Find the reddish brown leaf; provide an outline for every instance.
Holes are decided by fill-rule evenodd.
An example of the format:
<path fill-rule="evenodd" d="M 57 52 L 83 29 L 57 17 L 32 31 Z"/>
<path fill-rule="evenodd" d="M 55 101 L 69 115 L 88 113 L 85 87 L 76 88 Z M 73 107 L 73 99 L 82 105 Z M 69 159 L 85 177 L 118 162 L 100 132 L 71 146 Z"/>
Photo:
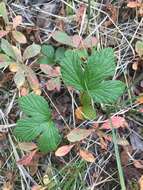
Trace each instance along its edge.
<path fill-rule="evenodd" d="M 0 30 L 0 39 L 5 36 L 10 32 L 8 31 Z"/>
<path fill-rule="evenodd" d="M 129 1 L 127 5 L 127 7 L 132 8 L 136 8 L 141 6 L 141 3 L 140 3 L 136 1 Z"/>
<path fill-rule="evenodd" d="M 19 160 L 16 162 L 21 165 L 28 166 L 32 164 L 33 159 L 36 154 L 37 150 L 35 150 L 31 152 L 30 153 Z"/>
<path fill-rule="evenodd" d="M 81 150 L 80 148 L 79 153 L 79 155 L 85 160 L 88 162 L 92 162 L 91 163 L 95 162 L 95 158 L 92 153 L 87 150 Z"/>
<path fill-rule="evenodd" d="M 56 90 L 56 91 L 60 91 L 61 86 L 61 82 L 59 78 L 58 77 L 56 78 L 52 78 L 49 80 L 48 81 L 46 84 L 47 90 L 51 91 Z"/>
<path fill-rule="evenodd" d="M 20 90 L 20 95 L 23 96 L 27 96 L 29 92 L 29 89 L 25 87 L 21 87 Z"/>
<path fill-rule="evenodd" d="M 136 168 L 143 169 L 143 160 L 134 160 L 133 163 Z"/>
<path fill-rule="evenodd" d="M 60 147 L 56 150 L 55 155 L 59 157 L 67 155 L 71 150 L 72 149 L 74 145 L 65 145 Z"/>
<path fill-rule="evenodd" d="M 53 68 L 52 66 L 43 64 L 40 64 L 40 67 L 42 71 L 43 72 L 49 76 L 47 77 L 56 77 L 60 76 L 60 67 L 58 66 Z"/>
<path fill-rule="evenodd" d="M 112 129 L 112 127 L 114 128 L 118 128 L 122 127 L 123 128 L 128 127 L 128 125 L 126 121 L 123 117 L 117 116 L 115 116 L 111 118 L 111 123 L 109 118 L 101 127 L 101 129 Z M 112 125 L 111 124 L 112 122 Z"/>
<path fill-rule="evenodd" d="M 78 35 L 74 35 L 72 38 L 73 46 L 76 48 L 82 48 L 80 47 L 84 48 L 83 40 L 81 36 Z"/>
<path fill-rule="evenodd" d="M 33 70 L 29 67 L 26 67 L 26 76 L 32 90 L 37 94 L 38 94 L 40 90 L 41 93 L 40 87 L 40 84 L 38 79 L 36 75 Z"/>

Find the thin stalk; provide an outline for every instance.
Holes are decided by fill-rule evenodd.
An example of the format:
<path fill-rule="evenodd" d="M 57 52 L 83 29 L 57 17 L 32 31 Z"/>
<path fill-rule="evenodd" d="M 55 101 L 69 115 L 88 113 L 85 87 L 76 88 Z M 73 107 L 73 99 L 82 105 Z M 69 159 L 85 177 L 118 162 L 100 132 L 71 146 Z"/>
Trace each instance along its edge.
<path fill-rule="evenodd" d="M 115 129 L 113 127 L 111 119 L 110 120 L 110 124 L 112 128 L 112 135 L 114 146 L 116 159 L 118 171 L 120 180 L 121 190 L 126 190 L 126 188 L 124 178 L 122 167 L 120 158 L 119 151 L 116 139 L 117 139 L 116 136 Z"/>

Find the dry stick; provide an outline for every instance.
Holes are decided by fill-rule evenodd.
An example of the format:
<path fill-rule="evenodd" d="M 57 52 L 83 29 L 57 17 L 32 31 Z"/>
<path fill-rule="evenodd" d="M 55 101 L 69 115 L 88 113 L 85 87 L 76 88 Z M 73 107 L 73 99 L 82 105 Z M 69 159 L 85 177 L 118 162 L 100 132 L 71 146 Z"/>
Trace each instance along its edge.
<path fill-rule="evenodd" d="M 38 185 L 34 179 L 30 176 L 23 166 L 19 165 L 16 166 L 18 167 L 23 178 L 25 182 L 26 183 L 28 188 L 29 188 L 29 190 L 31 189 L 28 183 L 27 184 L 26 176 L 34 185 Z M 10 134 L 8 134 L 9 140 L 12 147 L 13 151 L 16 161 L 18 161 L 20 159 L 15 147 L 15 146 L 11 137 Z"/>

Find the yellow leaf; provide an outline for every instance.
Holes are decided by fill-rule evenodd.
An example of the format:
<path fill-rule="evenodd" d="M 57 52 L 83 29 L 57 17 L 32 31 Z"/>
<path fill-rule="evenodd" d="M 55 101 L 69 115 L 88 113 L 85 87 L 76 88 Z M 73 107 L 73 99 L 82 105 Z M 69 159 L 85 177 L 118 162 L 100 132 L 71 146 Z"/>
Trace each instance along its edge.
<path fill-rule="evenodd" d="M 83 116 L 83 108 L 81 106 L 79 107 L 75 110 L 75 115 L 77 119 L 81 120 L 85 120 Z"/>

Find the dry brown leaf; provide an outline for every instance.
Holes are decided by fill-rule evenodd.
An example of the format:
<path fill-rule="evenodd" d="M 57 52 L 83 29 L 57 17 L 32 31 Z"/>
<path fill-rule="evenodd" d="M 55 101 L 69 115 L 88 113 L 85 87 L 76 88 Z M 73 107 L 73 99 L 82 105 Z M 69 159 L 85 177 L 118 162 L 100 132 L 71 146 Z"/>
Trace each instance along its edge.
<path fill-rule="evenodd" d="M 143 190 L 143 175 L 142 175 L 139 180 L 138 182 L 140 187 L 140 190 Z"/>
<path fill-rule="evenodd" d="M 5 182 L 2 188 L 2 190 L 14 190 L 13 182 L 12 184 L 9 180 L 8 182 Z"/>
<path fill-rule="evenodd" d="M 22 16 L 18 15 L 15 17 L 14 16 L 13 23 L 13 29 L 14 29 L 22 23 Z"/>
<path fill-rule="evenodd" d="M 85 11 L 86 13 L 87 6 L 86 5 L 82 3 L 82 4 L 79 5 L 79 7 L 76 12 L 76 22 L 79 24 L 81 24 Z"/>
<path fill-rule="evenodd" d="M 71 150 L 73 148 L 74 144 L 72 145 L 65 145 L 60 147 L 56 150 L 55 155 L 59 157 L 67 155 Z"/>
<path fill-rule="evenodd" d="M 137 98 L 137 102 L 141 104 L 143 104 L 143 95 L 141 95 Z"/>
<path fill-rule="evenodd" d="M 133 62 L 132 69 L 136 71 L 137 69 L 138 71 L 138 63 L 136 61 L 134 64 Z"/>
<path fill-rule="evenodd" d="M 46 86 L 47 90 L 50 91 L 57 90 L 55 91 L 60 91 L 61 87 L 61 82 L 59 77 L 55 77 L 57 78 L 52 78 L 47 81 Z"/>
<path fill-rule="evenodd" d="M 75 114 L 76 118 L 80 120 L 85 120 L 83 115 L 82 106 L 81 106 L 77 108 L 76 107 Z"/>
<path fill-rule="evenodd" d="M 123 147 L 123 151 L 121 153 L 121 162 L 123 166 L 126 166 L 128 163 L 129 157 L 130 159 L 129 154 L 132 154 L 133 151 L 132 146 L 128 145 L 130 146 L 127 146 Z"/>
<path fill-rule="evenodd" d="M 126 121 L 123 117 L 117 116 L 115 116 L 111 118 L 111 122 L 109 118 L 101 127 L 101 129 L 112 129 L 112 126 L 114 128 L 118 128 L 122 127 L 123 128 L 128 127 L 128 125 Z"/>
<path fill-rule="evenodd" d="M 35 143 L 31 142 L 21 142 L 23 143 L 18 143 L 19 148 L 22 150 L 28 152 L 26 151 L 31 151 L 37 148 L 37 145 Z"/>
<path fill-rule="evenodd" d="M 25 36 L 23 36 L 25 35 L 18 31 L 12 31 L 12 35 L 13 37 L 18 43 L 23 44 L 27 43 L 27 40 Z"/>
<path fill-rule="evenodd" d="M 133 163 L 136 168 L 143 169 L 143 160 L 134 160 Z"/>
<path fill-rule="evenodd" d="M 79 154 L 82 158 L 88 162 L 92 162 L 91 163 L 95 162 L 95 158 L 92 153 L 87 150 L 84 150 L 80 149 L 79 152 Z"/>
<path fill-rule="evenodd" d="M 23 96 L 27 96 L 29 92 L 29 89 L 25 87 L 21 87 L 20 90 L 20 95 Z"/>
<path fill-rule="evenodd" d="M 8 31 L 0 30 L 0 39 L 5 36 L 10 32 Z"/>
<path fill-rule="evenodd" d="M 107 13 L 108 11 L 111 15 L 111 19 L 104 22 L 104 26 L 106 27 L 110 27 L 109 26 L 113 25 L 113 22 L 116 23 L 118 16 L 117 12 L 118 14 L 118 12 L 116 7 L 112 4 L 108 4 L 106 7 Z"/>
<path fill-rule="evenodd" d="M 32 190 L 45 190 L 46 188 L 38 185 L 34 185 L 31 189 Z"/>
<path fill-rule="evenodd" d="M 31 152 L 25 156 L 24 156 L 19 160 L 16 162 L 21 165 L 28 166 L 32 164 L 33 159 L 37 152 L 37 150 L 35 150 Z"/>
<path fill-rule="evenodd" d="M 136 8 L 141 6 L 141 4 L 139 2 L 135 1 L 129 1 L 127 5 L 127 7 L 132 8 Z"/>
<path fill-rule="evenodd" d="M 80 141 L 86 138 L 90 135 L 91 135 L 91 133 L 95 130 L 93 129 L 87 129 L 89 130 L 85 129 L 81 129 L 75 128 L 77 129 L 73 129 L 67 136 L 67 139 L 71 142 L 75 142 Z"/>

